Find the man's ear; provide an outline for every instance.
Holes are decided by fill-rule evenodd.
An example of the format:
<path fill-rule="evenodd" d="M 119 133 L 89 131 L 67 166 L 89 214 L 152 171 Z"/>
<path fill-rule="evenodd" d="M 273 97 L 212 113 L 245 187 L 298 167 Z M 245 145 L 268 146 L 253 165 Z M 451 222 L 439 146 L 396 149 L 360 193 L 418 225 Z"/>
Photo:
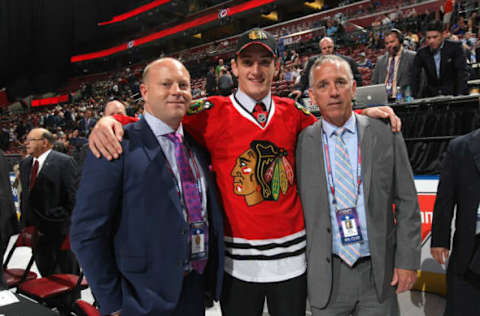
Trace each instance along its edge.
<path fill-rule="evenodd" d="M 237 58 L 236 57 L 231 63 L 231 65 L 232 71 L 236 78 L 240 77 L 238 75 Z"/>
<path fill-rule="evenodd" d="M 275 70 L 274 77 L 278 76 L 278 74 L 280 70 L 280 58 L 276 58 L 275 62 L 274 60 L 275 66 Z"/>
<path fill-rule="evenodd" d="M 140 86 L 140 92 L 142 96 L 143 100 L 147 101 L 148 98 L 147 95 L 148 90 L 145 84 L 143 83 L 141 83 Z"/>
<path fill-rule="evenodd" d="M 356 93 L 357 83 L 355 79 L 351 79 L 353 80 L 352 83 L 352 95 L 354 99 Z"/>

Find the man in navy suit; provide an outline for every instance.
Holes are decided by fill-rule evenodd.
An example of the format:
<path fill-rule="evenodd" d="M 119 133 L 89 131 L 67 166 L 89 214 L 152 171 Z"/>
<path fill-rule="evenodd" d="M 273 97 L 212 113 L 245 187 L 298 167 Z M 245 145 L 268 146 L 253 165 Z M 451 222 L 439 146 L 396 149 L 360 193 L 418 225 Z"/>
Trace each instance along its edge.
<path fill-rule="evenodd" d="M 445 264 L 451 252 L 447 273 L 447 302 L 444 316 L 457 315 L 476 315 L 480 309 L 480 198 L 479 190 L 480 186 L 480 128 L 468 134 L 457 138 L 450 142 L 442 166 L 433 215 L 431 249 L 432 256 L 439 264 Z M 451 244 L 451 226 L 455 208 L 455 229 L 453 244 Z"/>
<path fill-rule="evenodd" d="M 442 21 L 432 21 L 427 25 L 426 34 L 426 40 L 427 46 L 419 49 L 415 57 L 411 73 L 410 83 L 412 82 L 413 95 L 417 98 L 426 97 L 432 97 L 440 95 L 462 95 L 467 93 L 467 84 L 466 61 L 461 42 L 444 39 L 443 33 L 444 27 Z M 420 91 L 420 83 L 422 68 L 425 72 L 426 76 L 426 85 L 423 91 Z"/>
<path fill-rule="evenodd" d="M 72 217 L 71 242 L 103 314 L 136 316 L 141 315 L 164 316 L 199 316 L 205 314 L 204 295 L 207 291 L 218 300 L 223 274 L 223 234 L 221 209 L 217 201 L 215 185 L 208 168 L 208 159 L 206 155 L 183 129 L 181 121 L 191 103 L 190 76 L 183 64 L 173 58 L 163 58 L 150 63 L 144 70 L 141 92 L 145 103 L 145 117 L 138 121 L 125 127 L 125 136 L 122 145 L 123 155 L 112 163 L 105 159 L 97 159 L 89 152 L 84 165 L 82 179 L 77 197 L 77 203 Z M 185 174 L 191 175 L 192 182 L 187 181 Z"/>

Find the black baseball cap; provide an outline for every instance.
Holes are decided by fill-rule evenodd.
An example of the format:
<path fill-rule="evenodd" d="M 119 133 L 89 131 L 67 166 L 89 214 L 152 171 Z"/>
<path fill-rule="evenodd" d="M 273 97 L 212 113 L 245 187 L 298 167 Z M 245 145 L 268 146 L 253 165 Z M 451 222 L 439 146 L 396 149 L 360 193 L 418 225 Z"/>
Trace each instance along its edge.
<path fill-rule="evenodd" d="M 236 55 L 240 54 L 243 50 L 252 45 L 257 44 L 262 46 L 270 52 L 271 52 L 274 57 L 278 56 L 277 55 L 277 42 L 274 36 L 270 33 L 260 28 L 256 28 L 249 30 L 242 34 L 239 38 L 237 42 Z"/>

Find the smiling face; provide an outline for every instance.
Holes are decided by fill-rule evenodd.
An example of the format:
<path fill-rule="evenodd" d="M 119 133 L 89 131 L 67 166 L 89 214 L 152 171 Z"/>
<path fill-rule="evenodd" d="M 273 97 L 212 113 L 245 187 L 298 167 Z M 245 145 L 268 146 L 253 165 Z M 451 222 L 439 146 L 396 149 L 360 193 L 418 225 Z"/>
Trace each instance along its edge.
<path fill-rule="evenodd" d="M 346 67 L 349 67 L 347 63 L 343 61 L 332 61 L 328 60 L 312 69 L 312 84 L 309 90 L 310 97 L 320 109 L 322 117 L 328 122 L 337 126 L 342 126 L 352 116 L 352 100 L 356 90 L 356 82 L 351 77 Z"/>
<path fill-rule="evenodd" d="M 187 111 L 190 105 L 192 99 L 190 83 L 190 75 L 184 66 L 177 60 L 170 58 L 165 58 L 155 61 L 147 67 L 144 76 L 144 82 L 140 85 L 140 90 L 145 103 L 145 110 L 158 118 L 171 127 L 176 130 Z"/>
<path fill-rule="evenodd" d="M 276 72 L 279 68 L 279 64 L 275 62 L 274 55 L 262 46 L 257 44 L 258 45 L 251 45 L 240 52 L 236 60 L 232 65 L 233 74 L 238 78 L 239 89 L 255 100 L 259 101 L 265 97 L 270 91 L 273 78 Z"/>

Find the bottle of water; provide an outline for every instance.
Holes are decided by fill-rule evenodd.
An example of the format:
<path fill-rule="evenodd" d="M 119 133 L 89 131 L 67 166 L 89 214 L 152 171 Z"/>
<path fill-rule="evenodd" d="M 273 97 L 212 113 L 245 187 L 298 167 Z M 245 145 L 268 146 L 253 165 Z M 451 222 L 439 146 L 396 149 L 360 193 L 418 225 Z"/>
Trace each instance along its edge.
<path fill-rule="evenodd" d="M 406 103 L 408 103 L 413 101 L 413 97 L 411 95 L 411 91 L 410 86 L 407 86 L 405 89 L 405 97 L 404 99 Z"/>
<path fill-rule="evenodd" d="M 396 102 L 398 103 L 403 101 L 403 93 L 402 95 L 401 87 L 399 86 L 397 86 L 396 95 Z"/>

